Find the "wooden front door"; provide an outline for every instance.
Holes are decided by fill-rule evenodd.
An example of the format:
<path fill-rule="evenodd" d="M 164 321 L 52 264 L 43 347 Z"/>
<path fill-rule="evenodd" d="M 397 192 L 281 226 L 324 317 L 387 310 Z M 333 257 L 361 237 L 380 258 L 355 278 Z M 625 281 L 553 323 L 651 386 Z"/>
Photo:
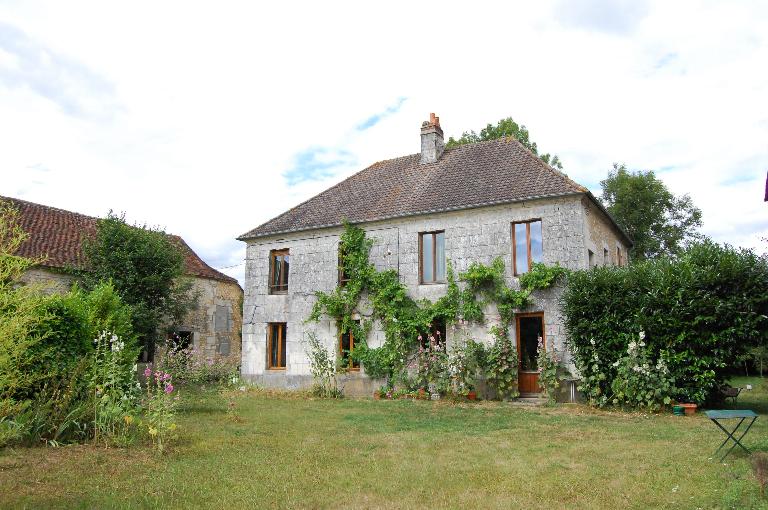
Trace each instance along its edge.
<path fill-rule="evenodd" d="M 517 348 L 519 357 L 518 380 L 520 396 L 531 396 L 539 394 L 541 390 L 538 384 L 539 373 L 537 363 L 537 358 L 540 338 L 544 339 L 544 329 L 543 312 L 517 314 L 516 319 Z"/>

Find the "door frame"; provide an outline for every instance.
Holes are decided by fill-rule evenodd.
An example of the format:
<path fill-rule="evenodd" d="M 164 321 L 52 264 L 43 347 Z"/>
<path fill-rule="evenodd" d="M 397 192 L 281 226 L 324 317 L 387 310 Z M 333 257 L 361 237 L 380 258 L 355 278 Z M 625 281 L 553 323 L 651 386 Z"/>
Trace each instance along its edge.
<path fill-rule="evenodd" d="M 521 335 L 520 318 L 533 317 L 540 317 L 541 321 L 542 329 L 541 333 L 543 345 L 543 349 L 546 350 L 546 337 L 544 315 L 544 311 L 539 311 L 535 312 L 528 312 L 515 314 L 516 343 L 518 356 L 518 392 L 520 388 L 520 373 L 532 374 L 535 373 L 537 377 L 535 377 L 537 386 L 538 388 L 538 371 L 534 372 L 528 371 L 523 372 L 520 368 L 522 364 Z M 537 396 L 541 391 L 533 393 L 525 393 L 520 392 L 520 396 Z"/>

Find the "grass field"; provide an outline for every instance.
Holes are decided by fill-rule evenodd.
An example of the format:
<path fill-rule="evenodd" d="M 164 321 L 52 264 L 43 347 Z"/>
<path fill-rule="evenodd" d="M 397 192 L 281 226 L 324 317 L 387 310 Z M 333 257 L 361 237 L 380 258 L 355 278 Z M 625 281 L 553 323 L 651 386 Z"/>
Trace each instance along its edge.
<path fill-rule="evenodd" d="M 164 508 L 768 508 L 768 499 L 762 499 L 744 453 L 732 454 L 723 465 L 711 456 L 724 436 L 700 413 L 694 418 L 593 411 L 589 407 L 564 405 L 552 408 L 521 408 L 502 403 L 452 404 L 446 402 L 350 400 L 330 401 L 252 391 L 236 394 L 237 419 L 226 413 L 225 402 L 209 393 L 187 391 L 180 421 L 182 436 L 169 453 L 159 457 L 147 446 L 113 449 L 83 445 L 54 448 L 19 448 L 0 451 L 0 507 Z M 733 383 L 755 385 L 755 391 L 742 393 L 738 406 L 768 414 L 768 382 L 742 378 Z M 768 418 L 760 417 L 744 442 L 754 450 L 768 451 Z"/>

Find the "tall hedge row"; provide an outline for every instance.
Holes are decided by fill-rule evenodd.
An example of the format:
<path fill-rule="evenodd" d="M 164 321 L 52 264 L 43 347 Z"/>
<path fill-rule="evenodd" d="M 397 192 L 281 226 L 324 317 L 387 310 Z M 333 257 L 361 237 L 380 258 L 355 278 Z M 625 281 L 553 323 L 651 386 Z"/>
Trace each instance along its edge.
<path fill-rule="evenodd" d="M 593 403 L 600 405 L 611 403 L 611 384 L 616 374 L 615 362 L 626 353 L 629 342 L 637 339 L 640 332 L 645 332 L 645 342 L 653 360 L 663 354 L 668 360 L 671 373 L 675 379 L 678 400 L 700 403 L 717 399 L 726 375 L 726 369 L 740 353 L 752 346 L 765 345 L 768 339 L 768 259 L 751 251 L 705 242 L 690 247 L 677 258 L 648 261 L 621 268 L 604 267 L 571 273 L 563 299 L 563 310 L 572 354 L 583 379 L 583 388 Z"/>

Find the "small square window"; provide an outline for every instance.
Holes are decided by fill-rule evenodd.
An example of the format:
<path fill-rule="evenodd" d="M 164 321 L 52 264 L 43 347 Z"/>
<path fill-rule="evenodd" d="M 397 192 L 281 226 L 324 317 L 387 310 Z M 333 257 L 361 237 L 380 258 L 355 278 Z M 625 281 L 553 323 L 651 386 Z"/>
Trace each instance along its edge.
<path fill-rule="evenodd" d="M 287 327 L 286 323 L 269 323 L 267 330 L 267 369 L 272 370 L 284 370 L 286 367 L 286 339 Z"/>
<path fill-rule="evenodd" d="M 445 235 L 444 231 L 421 233 L 419 238 L 420 254 L 420 263 L 419 267 L 420 279 L 420 283 L 425 284 L 444 283 L 446 278 Z"/>
<path fill-rule="evenodd" d="M 288 290 L 288 285 L 290 258 L 289 250 L 272 250 L 270 254 L 269 294 L 285 294 Z"/>

